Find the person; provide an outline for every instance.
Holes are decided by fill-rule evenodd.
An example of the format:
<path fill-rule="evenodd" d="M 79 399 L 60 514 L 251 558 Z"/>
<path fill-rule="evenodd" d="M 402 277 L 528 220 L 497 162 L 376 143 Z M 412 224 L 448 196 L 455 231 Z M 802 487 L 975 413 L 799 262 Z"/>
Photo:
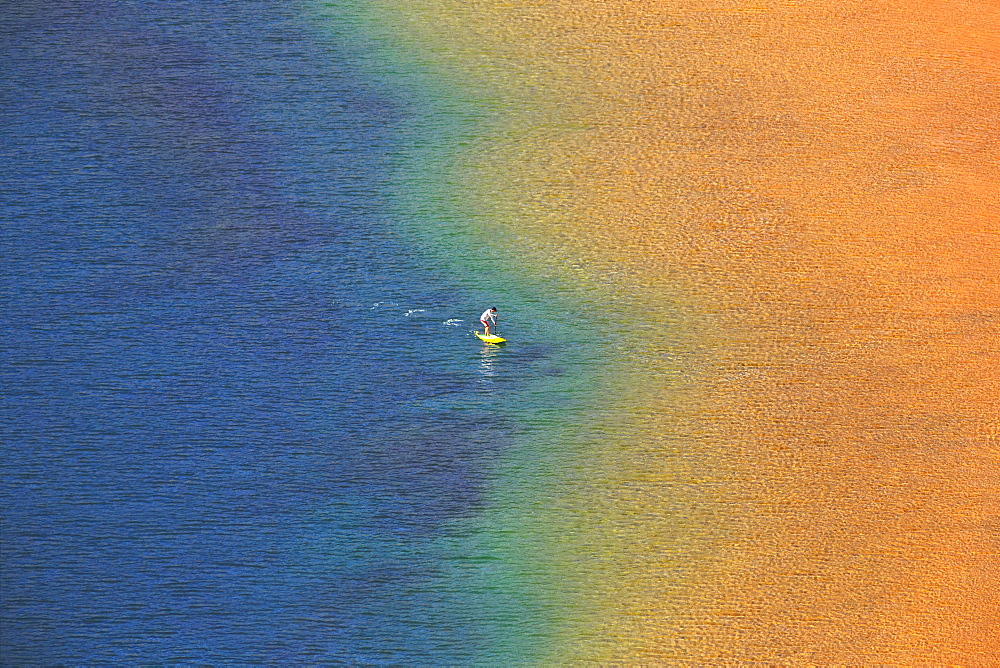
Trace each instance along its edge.
<path fill-rule="evenodd" d="M 491 323 L 496 327 L 496 318 L 497 310 L 494 306 L 484 311 L 480 318 L 481 323 L 485 326 L 485 335 L 490 337 L 491 331 Z"/>

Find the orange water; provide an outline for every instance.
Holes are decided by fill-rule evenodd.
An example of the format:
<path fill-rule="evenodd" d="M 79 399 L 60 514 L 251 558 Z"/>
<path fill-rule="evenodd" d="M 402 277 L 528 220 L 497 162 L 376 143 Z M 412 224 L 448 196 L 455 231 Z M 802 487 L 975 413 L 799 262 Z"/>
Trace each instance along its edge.
<path fill-rule="evenodd" d="M 562 279 L 618 315 L 622 347 L 609 370 L 602 423 L 594 426 L 593 457 L 581 465 L 577 496 L 552 520 L 573 528 L 554 555 L 585 613 L 568 615 L 563 641 L 547 658 L 551 660 L 985 664 L 999 660 L 1000 419 L 1000 7 L 996 3 L 804 0 L 799 2 L 500 2 L 411 2 L 390 8 L 398 33 L 435 73 L 475 99 L 494 99 L 492 123 L 459 158 L 460 187 L 500 251 Z"/>

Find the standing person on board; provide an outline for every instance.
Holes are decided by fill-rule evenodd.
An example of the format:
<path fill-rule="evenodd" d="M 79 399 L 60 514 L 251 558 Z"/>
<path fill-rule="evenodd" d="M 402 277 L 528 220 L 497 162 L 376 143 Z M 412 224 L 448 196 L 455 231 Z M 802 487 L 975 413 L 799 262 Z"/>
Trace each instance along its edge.
<path fill-rule="evenodd" d="M 496 318 L 497 310 L 494 306 L 484 311 L 480 318 L 481 323 L 485 326 L 485 335 L 490 337 L 491 331 L 491 323 L 496 327 Z"/>

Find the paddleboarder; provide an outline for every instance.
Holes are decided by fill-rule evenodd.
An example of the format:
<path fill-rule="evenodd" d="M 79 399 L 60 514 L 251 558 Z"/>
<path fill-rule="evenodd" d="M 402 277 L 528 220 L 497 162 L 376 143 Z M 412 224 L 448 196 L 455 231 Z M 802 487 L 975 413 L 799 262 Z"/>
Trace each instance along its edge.
<path fill-rule="evenodd" d="M 496 327 L 496 318 L 497 310 L 494 306 L 484 311 L 480 318 L 481 323 L 484 325 L 486 337 L 491 335 L 491 323 Z"/>

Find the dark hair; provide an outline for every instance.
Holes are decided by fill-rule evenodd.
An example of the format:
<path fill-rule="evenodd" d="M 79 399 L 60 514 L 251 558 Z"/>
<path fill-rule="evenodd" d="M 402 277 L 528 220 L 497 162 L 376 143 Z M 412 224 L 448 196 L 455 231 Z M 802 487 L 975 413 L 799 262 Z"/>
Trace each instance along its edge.
<path fill-rule="evenodd" d="M 495 311 L 498 309 L 495 307 L 491 307 L 490 309 L 491 311 Z"/>

